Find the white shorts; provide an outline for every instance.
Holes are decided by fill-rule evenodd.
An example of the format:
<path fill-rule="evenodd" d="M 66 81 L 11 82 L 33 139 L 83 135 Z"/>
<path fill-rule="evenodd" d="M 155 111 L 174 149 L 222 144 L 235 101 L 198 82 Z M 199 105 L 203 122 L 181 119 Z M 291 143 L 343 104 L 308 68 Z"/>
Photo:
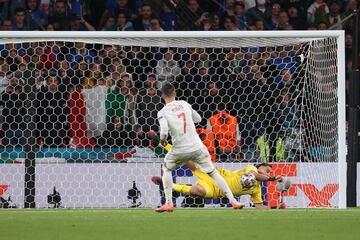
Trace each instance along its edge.
<path fill-rule="evenodd" d="M 165 157 L 164 161 L 164 165 L 167 169 L 172 170 L 174 170 L 179 167 L 185 164 L 187 161 L 192 160 L 198 169 L 199 168 L 203 173 L 208 173 L 213 172 L 215 168 L 211 161 L 211 157 L 205 145 L 202 149 L 189 153 L 174 154 L 172 151 L 168 152 Z"/>

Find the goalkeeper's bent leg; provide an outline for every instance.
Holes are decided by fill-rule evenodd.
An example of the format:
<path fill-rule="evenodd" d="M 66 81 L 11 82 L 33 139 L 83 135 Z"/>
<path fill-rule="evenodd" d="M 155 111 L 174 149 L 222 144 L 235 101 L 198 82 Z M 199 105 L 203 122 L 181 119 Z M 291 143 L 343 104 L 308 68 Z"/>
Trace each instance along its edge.
<path fill-rule="evenodd" d="M 166 201 L 166 204 L 173 204 L 172 199 L 172 189 L 173 185 L 171 169 L 170 171 L 164 164 L 163 167 L 163 174 L 162 179 L 164 190 L 165 197 Z"/>
<path fill-rule="evenodd" d="M 218 172 L 215 168 L 212 172 L 208 173 L 210 177 L 214 178 L 213 179 L 216 183 L 222 192 L 224 192 L 227 198 L 229 199 L 230 203 L 235 202 L 236 202 L 236 200 L 233 195 L 229 187 L 224 179 Z"/>

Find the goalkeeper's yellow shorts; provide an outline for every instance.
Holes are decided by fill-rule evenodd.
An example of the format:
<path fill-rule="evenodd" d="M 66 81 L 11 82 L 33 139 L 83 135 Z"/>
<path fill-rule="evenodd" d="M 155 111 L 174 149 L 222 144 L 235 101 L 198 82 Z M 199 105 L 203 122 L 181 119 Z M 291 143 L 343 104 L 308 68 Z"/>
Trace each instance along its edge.
<path fill-rule="evenodd" d="M 193 171 L 193 173 L 198 179 L 198 180 L 195 184 L 195 185 L 200 186 L 204 188 L 206 192 L 205 198 L 207 198 L 211 199 L 223 197 L 223 195 L 221 191 L 217 185 L 211 177 L 207 174 L 203 172 L 198 169 L 197 169 Z"/>

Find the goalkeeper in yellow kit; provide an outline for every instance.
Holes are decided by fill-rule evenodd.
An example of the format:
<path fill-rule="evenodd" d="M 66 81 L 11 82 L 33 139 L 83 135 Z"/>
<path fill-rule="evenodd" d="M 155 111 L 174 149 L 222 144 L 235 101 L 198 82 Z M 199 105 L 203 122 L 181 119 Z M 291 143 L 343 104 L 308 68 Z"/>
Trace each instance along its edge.
<path fill-rule="evenodd" d="M 283 179 L 279 176 L 273 177 L 270 176 L 272 172 L 272 165 L 265 163 L 263 163 L 256 166 L 249 165 L 249 166 L 234 171 L 230 171 L 223 168 L 217 168 L 220 175 L 224 178 L 232 192 L 233 192 L 234 196 L 246 195 L 250 195 L 252 203 L 254 204 L 256 208 L 268 208 L 268 206 L 263 205 L 261 185 L 261 181 L 279 181 Z M 197 177 L 197 182 L 191 186 L 182 184 L 173 184 L 173 191 L 181 193 L 187 195 L 197 196 L 210 199 L 214 199 L 223 198 L 225 195 L 217 186 L 210 176 L 196 168 L 194 164 L 190 161 L 185 165 L 192 171 L 193 175 Z M 241 181 L 241 177 L 248 174 L 253 174 L 257 181 L 255 185 L 248 188 L 244 187 Z M 153 182 L 157 184 L 159 177 L 153 177 Z"/>

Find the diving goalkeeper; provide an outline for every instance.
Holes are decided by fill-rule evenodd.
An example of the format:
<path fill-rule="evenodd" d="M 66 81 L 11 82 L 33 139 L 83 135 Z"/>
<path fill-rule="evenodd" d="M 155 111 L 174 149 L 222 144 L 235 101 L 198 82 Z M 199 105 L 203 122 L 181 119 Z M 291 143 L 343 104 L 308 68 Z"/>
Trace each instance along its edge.
<path fill-rule="evenodd" d="M 256 208 L 270 208 L 263 204 L 262 198 L 261 181 L 282 181 L 282 176 L 271 177 L 272 169 L 272 165 L 265 163 L 263 163 L 256 166 L 249 165 L 249 166 L 234 171 L 230 171 L 223 168 L 217 168 L 220 175 L 224 178 L 234 195 L 235 196 L 246 195 L 250 195 L 252 203 L 254 204 Z M 216 199 L 225 197 L 224 193 L 220 190 L 212 179 L 205 173 L 196 168 L 194 164 L 190 160 L 187 165 L 187 166 L 197 178 L 197 182 L 191 186 L 182 184 L 173 184 L 173 191 L 188 195 L 197 196 L 210 199 Z M 257 181 L 252 185 L 247 185 L 242 180 L 243 175 L 247 175 L 244 179 L 248 180 L 248 175 L 251 180 L 251 174 Z M 160 184 L 160 177 L 153 177 L 152 181 L 156 184 Z M 284 208 L 284 206 L 279 206 L 279 208 Z"/>

